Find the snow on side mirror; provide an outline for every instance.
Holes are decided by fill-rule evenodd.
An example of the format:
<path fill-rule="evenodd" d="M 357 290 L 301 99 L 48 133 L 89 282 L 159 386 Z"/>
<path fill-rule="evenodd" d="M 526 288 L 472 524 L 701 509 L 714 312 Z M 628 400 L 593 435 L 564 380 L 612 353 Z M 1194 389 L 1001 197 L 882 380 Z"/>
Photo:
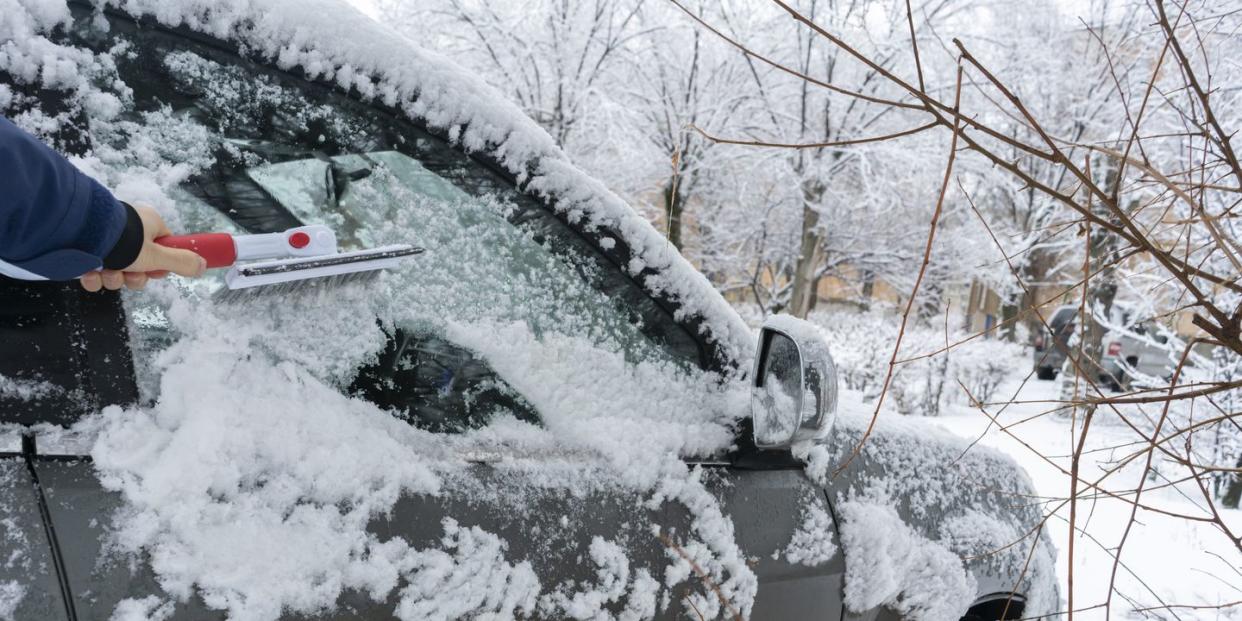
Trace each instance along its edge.
<path fill-rule="evenodd" d="M 789 315 L 776 315 L 767 319 L 761 328 L 752 378 L 751 412 L 756 446 L 762 449 L 788 448 L 796 442 L 826 436 L 835 421 L 837 401 L 837 372 L 826 342 L 813 325 Z"/>

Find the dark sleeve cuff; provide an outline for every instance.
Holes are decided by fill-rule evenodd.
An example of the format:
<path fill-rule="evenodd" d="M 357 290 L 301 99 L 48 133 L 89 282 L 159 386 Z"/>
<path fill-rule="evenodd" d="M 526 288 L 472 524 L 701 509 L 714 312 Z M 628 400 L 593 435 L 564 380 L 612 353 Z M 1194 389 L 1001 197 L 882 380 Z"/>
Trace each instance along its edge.
<path fill-rule="evenodd" d="M 120 237 L 112 249 L 103 260 L 103 268 L 110 270 L 121 270 L 133 264 L 137 258 L 142 248 L 144 240 L 144 231 L 141 219 L 135 209 L 127 203 L 121 202 L 126 214 L 126 221 Z"/>

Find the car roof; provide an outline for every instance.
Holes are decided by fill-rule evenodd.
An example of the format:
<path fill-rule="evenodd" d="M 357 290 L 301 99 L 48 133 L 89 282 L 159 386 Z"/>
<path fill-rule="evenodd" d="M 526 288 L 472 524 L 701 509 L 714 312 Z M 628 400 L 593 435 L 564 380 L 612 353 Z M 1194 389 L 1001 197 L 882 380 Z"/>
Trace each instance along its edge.
<path fill-rule="evenodd" d="M 526 191 L 546 199 L 573 227 L 597 237 L 611 237 L 618 242 L 610 254 L 645 288 L 676 305 L 678 318 L 693 323 L 722 359 L 743 368 L 753 354 L 753 336 L 748 326 L 705 277 L 685 259 L 665 237 L 615 193 L 574 164 L 553 138 L 507 97 L 443 55 L 428 50 L 341 0 L 221 0 L 209 3 L 196 0 L 130 0 L 106 10 L 171 28 L 186 29 L 237 45 L 247 56 L 258 56 L 285 70 L 299 71 L 312 80 L 329 82 L 361 99 L 396 109 L 477 155 L 485 156 L 513 176 Z M 71 18 L 67 7 L 60 16 L 47 0 L 19 0 L 37 38 Z M 353 0 L 372 13 L 375 7 L 363 0 Z M 81 55 L 81 50 L 66 50 L 66 56 Z M 45 49 L 46 42 L 30 49 Z"/>

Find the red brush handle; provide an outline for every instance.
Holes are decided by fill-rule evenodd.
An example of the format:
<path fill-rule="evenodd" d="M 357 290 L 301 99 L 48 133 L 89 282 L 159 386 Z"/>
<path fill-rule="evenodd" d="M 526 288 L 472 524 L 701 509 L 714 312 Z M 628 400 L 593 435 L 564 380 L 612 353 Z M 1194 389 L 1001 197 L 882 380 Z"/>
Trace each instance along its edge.
<path fill-rule="evenodd" d="M 234 264 L 237 258 L 237 249 L 233 238 L 230 234 L 216 233 L 197 234 L 176 236 L 168 236 L 155 239 L 155 243 L 166 247 L 190 250 L 206 259 L 208 268 L 228 267 Z"/>

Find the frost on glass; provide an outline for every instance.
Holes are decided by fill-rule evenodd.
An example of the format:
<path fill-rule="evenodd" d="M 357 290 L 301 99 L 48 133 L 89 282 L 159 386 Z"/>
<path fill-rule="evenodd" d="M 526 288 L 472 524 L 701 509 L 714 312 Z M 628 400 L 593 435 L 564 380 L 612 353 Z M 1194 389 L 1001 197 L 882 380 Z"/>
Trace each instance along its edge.
<path fill-rule="evenodd" d="M 171 134 L 160 126 L 177 126 L 179 137 L 194 134 L 192 172 L 176 193 L 180 224 L 194 229 L 266 232 L 300 224 L 324 224 L 336 230 L 342 251 L 394 243 L 411 243 L 427 250 L 388 275 L 363 308 L 313 340 L 317 353 L 267 340 L 279 353 L 320 366 L 332 359 L 330 376 L 346 387 L 352 369 L 361 368 L 352 389 L 429 430 L 454 431 L 486 425 L 495 415 L 510 414 L 527 421 L 563 413 L 547 409 L 582 409 L 587 400 L 561 398 L 533 407 L 523 395 L 542 392 L 539 383 L 559 385 L 562 393 L 597 392 L 601 383 L 624 385 L 627 393 L 650 394 L 651 409 L 676 420 L 691 412 L 668 412 L 669 404 L 685 402 L 696 412 L 719 399 L 702 399 L 704 391 L 716 391 L 720 381 L 696 370 L 701 352 L 693 338 L 581 235 L 507 181 L 440 140 L 339 95 L 284 85 L 279 79 L 254 68 L 224 64 L 191 51 L 136 47 L 140 54 L 157 57 L 168 83 L 153 85 L 159 107 L 145 131 Z M 622 357 L 628 365 L 655 365 L 657 373 L 629 367 L 605 377 L 577 367 L 557 377 L 503 363 L 515 353 L 474 342 L 469 328 L 488 331 L 520 329 L 533 336 L 515 340 L 552 356 L 566 344 Z M 378 352 L 375 339 L 359 340 L 360 317 L 373 311 L 390 343 Z M 250 310 L 280 318 L 289 309 L 255 302 Z M 310 321 L 300 316 L 280 322 L 278 329 L 288 335 Z M 141 340 L 159 349 L 170 340 L 159 334 Z M 222 212 L 237 226 L 216 226 Z M 684 399 L 687 388 L 701 396 Z M 717 409 L 709 417 L 732 416 Z M 592 357 L 584 349 L 575 358 Z M 141 71 L 134 78 L 152 80 Z M 666 386 L 651 386 L 652 377 Z"/>
<path fill-rule="evenodd" d="M 448 316 L 457 321 L 522 321 L 536 332 L 585 336 L 604 348 L 623 351 L 633 360 L 671 360 L 667 353 L 650 342 L 614 301 L 590 286 L 584 276 L 594 275 L 599 268 L 571 255 L 559 255 L 536 239 L 536 232 L 508 221 L 516 209 L 493 196 L 473 197 L 402 153 L 389 151 L 339 156 L 326 161 L 298 161 L 257 167 L 247 173 L 281 202 L 309 221 L 336 227 L 344 242 L 367 246 L 398 236 L 427 249 L 401 277 L 402 321 L 417 329 L 431 329 Z M 333 167 L 366 175 L 351 183 L 337 200 L 326 183 Z M 335 199 L 337 209 L 327 209 Z"/>

